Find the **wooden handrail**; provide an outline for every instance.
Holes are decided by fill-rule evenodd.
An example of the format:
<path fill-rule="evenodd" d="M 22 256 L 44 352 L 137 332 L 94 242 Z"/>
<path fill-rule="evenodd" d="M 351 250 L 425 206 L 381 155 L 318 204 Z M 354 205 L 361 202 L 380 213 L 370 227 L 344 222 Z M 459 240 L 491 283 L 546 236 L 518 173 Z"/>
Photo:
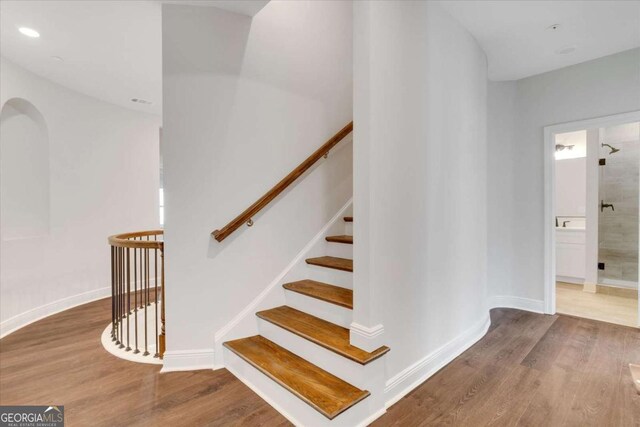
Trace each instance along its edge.
<path fill-rule="evenodd" d="M 110 236 L 109 235 L 108 241 L 111 246 L 119 247 L 136 248 L 159 249 L 163 249 L 163 241 L 159 240 L 145 240 L 144 237 L 149 236 L 163 236 L 163 230 L 148 230 L 150 231 L 145 231 L 126 233 Z"/>
<path fill-rule="evenodd" d="M 239 215 L 221 229 L 212 232 L 213 237 L 219 242 L 223 241 L 228 236 L 245 223 L 252 224 L 251 219 L 261 210 L 273 200 L 298 178 L 319 160 L 324 156 L 336 145 L 353 130 L 353 122 L 350 122 L 317 150 L 292 171 L 259 199 Z"/>

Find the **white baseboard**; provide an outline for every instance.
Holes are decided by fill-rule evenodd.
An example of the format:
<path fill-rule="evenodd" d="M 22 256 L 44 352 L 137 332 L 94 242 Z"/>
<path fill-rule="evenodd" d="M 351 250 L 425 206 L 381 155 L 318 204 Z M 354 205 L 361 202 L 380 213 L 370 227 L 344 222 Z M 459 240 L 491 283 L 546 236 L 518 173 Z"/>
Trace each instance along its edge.
<path fill-rule="evenodd" d="M 489 298 L 489 308 L 511 308 L 534 312 L 537 313 L 544 313 L 544 300 L 536 300 L 527 298 L 512 296 L 493 296 Z"/>
<path fill-rule="evenodd" d="M 556 281 L 558 282 L 562 282 L 574 284 L 582 285 L 586 283 L 584 278 L 571 277 L 565 276 L 556 276 Z"/>
<path fill-rule="evenodd" d="M 385 405 L 385 407 L 374 413 L 365 420 L 360 424 L 356 427 L 366 427 L 373 423 L 376 420 L 382 416 L 386 413 L 386 410 L 389 405 Z"/>
<path fill-rule="evenodd" d="M 395 403 L 415 388 L 425 381 L 483 337 L 486 333 L 490 325 L 490 317 L 487 315 L 486 317 L 447 343 L 432 352 L 420 360 L 411 365 L 387 381 L 385 387 L 385 405 L 387 408 Z"/>
<path fill-rule="evenodd" d="M 58 300 L 32 309 L 12 317 L 0 323 L 0 339 L 21 328 L 44 318 L 80 305 L 111 296 L 111 286 L 106 287 L 90 291 Z"/>
<path fill-rule="evenodd" d="M 367 327 L 354 322 L 350 324 L 350 343 L 355 346 L 364 350 L 371 352 L 381 347 L 384 343 L 384 327 L 380 324 L 373 327 Z"/>
<path fill-rule="evenodd" d="M 599 285 L 602 286 L 619 287 L 621 288 L 636 289 L 638 288 L 638 284 L 637 282 L 621 280 L 604 278 L 600 281 Z"/>
<path fill-rule="evenodd" d="M 197 349 L 193 350 L 166 351 L 163 358 L 163 367 L 160 373 L 209 369 L 216 369 L 220 367 L 215 366 L 214 351 L 213 349 Z"/>

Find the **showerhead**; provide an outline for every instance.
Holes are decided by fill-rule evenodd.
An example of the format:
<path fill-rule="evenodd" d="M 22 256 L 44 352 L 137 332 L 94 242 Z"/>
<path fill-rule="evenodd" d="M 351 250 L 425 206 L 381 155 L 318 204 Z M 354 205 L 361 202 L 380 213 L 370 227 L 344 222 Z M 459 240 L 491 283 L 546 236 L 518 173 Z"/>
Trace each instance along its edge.
<path fill-rule="evenodd" d="M 611 150 L 609 154 L 613 154 L 620 151 L 620 149 L 614 147 L 609 144 L 603 143 L 600 145 L 603 147 L 609 147 Z"/>

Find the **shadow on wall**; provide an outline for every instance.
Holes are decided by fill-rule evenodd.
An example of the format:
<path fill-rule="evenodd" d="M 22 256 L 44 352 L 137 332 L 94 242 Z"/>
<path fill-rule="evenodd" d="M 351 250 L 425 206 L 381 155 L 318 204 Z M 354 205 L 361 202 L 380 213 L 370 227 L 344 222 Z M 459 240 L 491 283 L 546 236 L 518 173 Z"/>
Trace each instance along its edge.
<path fill-rule="evenodd" d="M 50 203 L 49 168 L 49 147 L 47 127 L 44 118 L 38 109 L 27 100 L 20 98 L 12 98 L 6 102 L 0 113 L 0 211 L 1 225 L 0 232 L 2 240 L 10 240 L 41 236 L 49 233 Z"/>

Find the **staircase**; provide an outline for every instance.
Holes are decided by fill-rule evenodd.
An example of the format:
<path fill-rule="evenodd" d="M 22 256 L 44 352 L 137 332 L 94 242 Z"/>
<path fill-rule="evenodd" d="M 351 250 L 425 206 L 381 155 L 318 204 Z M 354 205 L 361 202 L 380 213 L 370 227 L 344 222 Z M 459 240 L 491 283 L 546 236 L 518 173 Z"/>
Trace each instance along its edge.
<path fill-rule="evenodd" d="M 352 281 L 353 263 L 352 257 L 353 239 L 351 232 L 353 217 L 343 217 L 344 233 L 325 237 L 328 255 L 306 259 L 308 278 L 282 284 L 286 305 L 255 312 L 259 335 L 224 342 L 225 365 L 273 406 L 295 423 L 307 426 L 334 425 L 354 426 L 366 424 L 372 413 L 383 411 L 384 367 L 380 359 L 390 350 L 385 345 L 369 353 L 350 344 L 348 327 L 351 322 L 353 303 Z"/>

